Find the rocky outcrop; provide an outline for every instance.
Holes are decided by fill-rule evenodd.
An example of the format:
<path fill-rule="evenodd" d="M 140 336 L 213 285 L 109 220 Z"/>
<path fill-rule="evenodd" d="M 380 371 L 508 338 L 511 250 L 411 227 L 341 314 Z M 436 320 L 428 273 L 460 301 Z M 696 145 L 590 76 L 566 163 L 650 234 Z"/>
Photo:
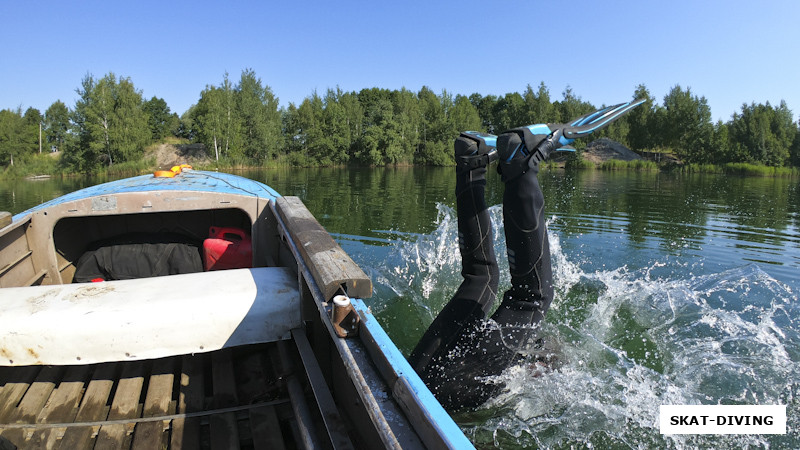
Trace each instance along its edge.
<path fill-rule="evenodd" d="M 600 138 L 587 145 L 583 152 L 583 158 L 596 164 L 612 159 L 627 161 L 642 159 L 639 155 L 618 142 L 607 138 Z"/>
<path fill-rule="evenodd" d="M 157 166 L 162 169 L 168 169 L 173 166 L 181 164 L 188 164 L 193 165 L 210 162 L 206 153 L 204 144 L 189 144 L 183 145 L 159 144 L 153 152 L 153 156 L 155 157 Z"/>

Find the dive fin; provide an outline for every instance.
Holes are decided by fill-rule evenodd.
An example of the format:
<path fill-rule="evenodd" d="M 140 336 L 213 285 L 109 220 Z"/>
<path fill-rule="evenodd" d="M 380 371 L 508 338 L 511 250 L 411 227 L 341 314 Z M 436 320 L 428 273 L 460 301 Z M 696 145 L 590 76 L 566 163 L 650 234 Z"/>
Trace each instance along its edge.
<path fill-rule="evenodd" d="M 476 141 L 480 144 L 481 142 L 490 147 L 496 147 L 497 136 L 492 134 L 475 131 L 467 131 L 460 133 L 466 137 Z"/>
<path fill-rule="evenodd" d="M 501 161 L 499 169 L 505 177 L 511 179 L 523 173 L 533 166 L 546 159 L 554 151 L 567 151 L 574 152 L 575 148 L 569 145 L 576 139 L 584 137 L 609 125 L 636 107 L 644 103 L 645 99 L 639 99 L 606 107 L 579 117 L 566 124 L 536 124 L 519 127 L 508 131 L 518 134 L 521 142 L 513 148 L 497 149 L 498 136 L 475 131 L 462 132 L 461 137 L 474 141 L 477 145 L 477 150 L 471 155 L 464 155 L 456 163 L 471 168 L 484 167 L 498 158 L 498 150 Z"/>
<path fill-rule="evenodd" d="M 565 138 L 573 140 L 590 134 L 610 124 L 640 104 L 644 103 L 645 99 L 638 99 L 633 101 L 607 107 L 580 117 L 574 120 L 569 124 L 565 126 L 563 133 Z"/>
<path fill-rule="evenodd" d="M 462 133 L 456 140 L 456 145 L 461 141 L 465 143 L 470 142 L 468 148 L 475 149 L 462 153 L 458 149 L 458 144 L 456 147 L 456 160 L 457 168 L 464 170 L 470 170 L 482 167 L 486 167 L 498 158 L 496 146 L 497 136 L 491 134 L 474 131 L 467 131 Z"/>
<path fill-rule="evenodd" d="M 573 147 L 568 147 L 574 140 L 588 135 L 609 125 L 637 106 L 645 102 L 643 98 L 632 101 L 606 107 L 579 117 L 565 124 L 534 124 L 513 129 L 506 132 L 518 135 L 518 142 L 509 147 L 506 143 L 511 141 L 505 140 L 502 148 L 498 148 L 500 156 L 500 161 L 498 169 L 506 180 L 514 179 L 546 159 L 555 151 L 574 151 Z"/>

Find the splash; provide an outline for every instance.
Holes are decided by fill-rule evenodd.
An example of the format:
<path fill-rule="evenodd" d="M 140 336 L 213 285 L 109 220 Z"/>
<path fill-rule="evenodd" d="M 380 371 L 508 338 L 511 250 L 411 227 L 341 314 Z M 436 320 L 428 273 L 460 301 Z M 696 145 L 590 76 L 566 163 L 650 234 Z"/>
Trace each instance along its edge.
<path fill-rule="evenodd" d="M 720 272 L 695 275 L 691 264 L 683 261 L 668 271 L 664 267 L 675 263 L 666 256 L 638 268 L 623 266 L 598 270 L 582 268 L 590 262 L 577 260 L 562 248 L 560 236 L 549 232 L 557 295 L 543 327 L 546 339 L 557 342 L 563 353 L 563 366 L 543 373 L 531 371 L 531 360 L 507 370 L 498 379 L 506 385 L 505 391 L 478 410 L 456 417 L 476 445 L 507 448 L 598 447 L 646 448 L 719 447 L 798 447 L 800 440 L 796 431 L 800 425 L 800 407 L 796 395 L 800 390 L 800 333 L 798 297 L 790 287 L 774 279 L 755 264 L 730 268 Z M 420 322 L 420 334 L 461 282 L 454 210 L 439 204 L 436 229 L 429 234 L 404 236 L 389 242 L 389 256 L 370 263 L 385 306 L 398 300 L 413 305 L 419 314 L 396 319 Z M 789 434 L 782 436 L 661 436 L 658 427 L 658 411 L 661 404 L 786 404 Z M 497 255 L 506 254 L 500 206 L 490 208 Z M 507 264 L 501 256 L 501 292 L 508 287 Z M 388 330 L 394 340 L 398 335 Z"/>
<path fill-rule="evenodd" d="M 499 415 L 471 428 L 475 441 L 494 445 L 549 448 L 562 445 L 679 448 L 687 446 L 734 447 L 797 446 L 798 439 L 790 419 L 788 436 L 663 436 L 658 430 L 658 409 L 663 404 L 787 404 L 790 418 L 799 411 L 795 399 L 798 383 L 798 298 L 790 288 L 775 280 L 754 264 L 713 274 L 670 279 L 651 278 L 652 270 L 662 262 L 637 270 L 624 268 L 586 273 L 555 245 L 554 249 L 558 289 L 562 295 L 559 311 L 548 318 L 549 338 L 560 341 L 568 364 L 543 376 L 530 376 L 523 366 L 510 369 L 502 376 L 508 390 L 485 407 Z"/>
<path fill-rule="evenodd" d="M 428 324 L 441 309 L 461 282 L 461 258 L 457 243 L 457 224 L 455 211 L 451 207 L 437 203 L 437 217 L 434 230 L 428 234 L 407 234 L 393 240 L 389 241 L 392 251 L 382 259 L 373 261 L 369 264 L 370 268 L 377 276 L 381 288 L 408 299 L 428 313 Z M 489 207 L 490 218 L 494 231 L 494 240 L 495 250 L 505 254 L 504 238 L 502 236 L 502 210 L 500 206 Z M 500 261 L 501 272 L 507 273 L 507 262 Z M 507 274 L 505 280 L 501 278 L 500 283 L 509 282 Z"/>

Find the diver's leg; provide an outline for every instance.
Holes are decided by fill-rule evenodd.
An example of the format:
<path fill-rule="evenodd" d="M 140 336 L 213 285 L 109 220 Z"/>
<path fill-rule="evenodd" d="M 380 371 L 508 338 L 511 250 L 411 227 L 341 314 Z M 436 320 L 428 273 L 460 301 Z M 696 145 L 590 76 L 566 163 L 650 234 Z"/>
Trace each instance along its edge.
<path fill-rule="evenodd" d="M 449 408 L 470 407 L 478 406 L 497 392 L 503 385 L 486 378 L 498 375 L 510 366 L 520 360 L 553 298 L 553 287 L 549 248 L 544 218 L 544 198 L 538 182 L 538 166 L 534 164 L 518 171 L 514 178 L 503 177 L 505 184 L 503 211 L 512 287 L 504 294 L 501 304 L 490 320 L 480 320 L 470 327 L 463 327 L 455 345 L 432 366 L 436 369 L 426 381 L 442 404 Z M 507 149 L 520 143 L 517 134 L 509 133 L 498 138 L 498 152 L 502 161 Z M 521 158 L 521 163 L 528 164 L 527 159 Z"/>
<path fill-rule="evenodd" d="M 420 340 L 409 359 L 412 366 L 434 391 L 446 379 L 452 379 L 452 374 L 446 373 L 449 359 L 463 340 L 464 334 L 473 334 L 476 327 L 487 315 L 497 297 L 499 272 L 494 251 L 491 222 L 484 197 L 486 166 L 471 167 L 460 165 L 456 170 L 456 202 L 460 253 L 462 258 L 462 272 L 463 280 L 453 297 L 439 314 Z M 475 141 L 460 136 L 455 143 L 456 157 L 471 155 L 481 156 Z"/>
<path fill-rule="evenodd" d="M 526 165 L 526 169 L 522 174 L 510 179 L 503 177 L 506 185 L 503 200 L 503 216 L 512 286 L 505 294 L 500 306 L 491 318 L 503 329 L 502 336 L 507 347 L 518 349 L 525 344 L 535 327 L 543 318 L 553 299 L 553 285 L 549 246 L 545 221 L 544 198 L 538 180 L 538 164 Z M 520 136 L 514 133 L 505 133 L 498 138 L 498 150 L 502 156 L 511 153 L 507 150 L 521 144 Z"/>

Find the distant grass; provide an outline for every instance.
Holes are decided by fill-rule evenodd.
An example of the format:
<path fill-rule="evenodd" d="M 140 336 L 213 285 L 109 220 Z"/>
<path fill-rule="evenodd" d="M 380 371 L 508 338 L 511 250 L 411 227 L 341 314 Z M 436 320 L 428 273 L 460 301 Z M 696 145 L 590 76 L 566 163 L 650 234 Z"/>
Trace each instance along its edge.
<path fill-rule="evenodd" d="M 260 161 L 244 157 L 223 157 L 218 160 L 210 160 L 206 163 L 200 164 L 195 167 L 196 169 L 207 170 L 241 170 L 255 168 L 267 168 L 272 169 L 276 168 L 297 167 L 311 167 L 314 165 L 304 164 L 308 161 L 303 158 L 294 158 L 281 155 L 274 159 Z"/>
<path fill-rule="evenodd" d="M 556 169 L 560 168 L 560 166 L 559 162 L 551 160 L 546 160 L 548 161 L 541 162 L 540 165 L 540 169 L 545 170 Z"/>
<path fill-rule="evenodd" d="M 141 160 L 118 163 L 104 168 L 100 170 L 100 173 L 111 176 L 132 175 L 139 175 L 152 172 L 156 164 L 155 158 L 147 158 Z"/>
<path fill-rule="evenodd" d="M 144 151 L 145 155 L 146 153 L 154 151 L 163 144 L 176 146 L 181 145 L 187 145 L 191 143 L 189 139 L 172 136 L 168 136 L 164 138 L 145 147 Z"/>
<path fill-rule="evenodd" d="M 576 158 L 572 158 L 568 159 L 565 165 L 565 169 L 571 169 L 591 170 L 596 169 L 597 166 L 592 162 L 588 160 L 578 157 Z"/>
<path fill-rule="evenodd" d="M 632 170 L 635 171 L 658 171 L 659 168 L 658 164 L 652 161 L 639 159 L 639 160 L 624 161 L 612 159 L 601 163 L 599 169 L 607 171 Z"/>
<path fill-rule="evenodd" d="M 696 173 L 719 174 L 726 174 L 744 176 L 773 177 L 796 177 L 800 176 L 800 168 L 794 167 L 777 167 L 746 163 L 728 163 L 723 165 L 707 164 L 685 164 L 675 167 L 673 170 L 679 173 Z"/>
<path fill-rule="evenodd" d="M 793 177 L 800 176 L 800 168 L 794 167 L 776 167 L 743 163 L 728 163 L 723 166 L 725 173 L 749 176 L 776 177 Z"/>
<path fill-rule="evenodd" d="M 671 170 L 680 173 L 700 173 L 719 174 L 726 173 L 723 167 L 718 165 L 710 164 L 702 164 L 693 163 L 689 164 L 686 164 L 675 166 Z"/>
<path fill-rule="evenodd" d="M 47 153 L 40 154 L 36 153 L 17 160 L 13 166 L 9 165 L 0 171 L 0 175 L 4 178 L 22 178 L 30 176 L 43 175 L 53 175 L 61 173 L 62 169 L 59 165 L 59 158 Z"/>
<path fill-rule="evenodd" d="M 568 169 L 573 169 L 590 170 L 597 169 L 607 171 L 657 171 L 661 169 L 658 164 L 652 161 L 640 159 L 640 160 L 625 161 L 612 159 L 598 164 L 592 163 L 594 162 L 579 157 L 568 160 L 565 166 Z"/>
<path fill-rule="evenodd" d="M 191 143 L 190 139 L 173 136 L 168 136 L 164 138 L 163 138 L 161 142 L 161 143 L 173 145 L 187 145 Z"/>

